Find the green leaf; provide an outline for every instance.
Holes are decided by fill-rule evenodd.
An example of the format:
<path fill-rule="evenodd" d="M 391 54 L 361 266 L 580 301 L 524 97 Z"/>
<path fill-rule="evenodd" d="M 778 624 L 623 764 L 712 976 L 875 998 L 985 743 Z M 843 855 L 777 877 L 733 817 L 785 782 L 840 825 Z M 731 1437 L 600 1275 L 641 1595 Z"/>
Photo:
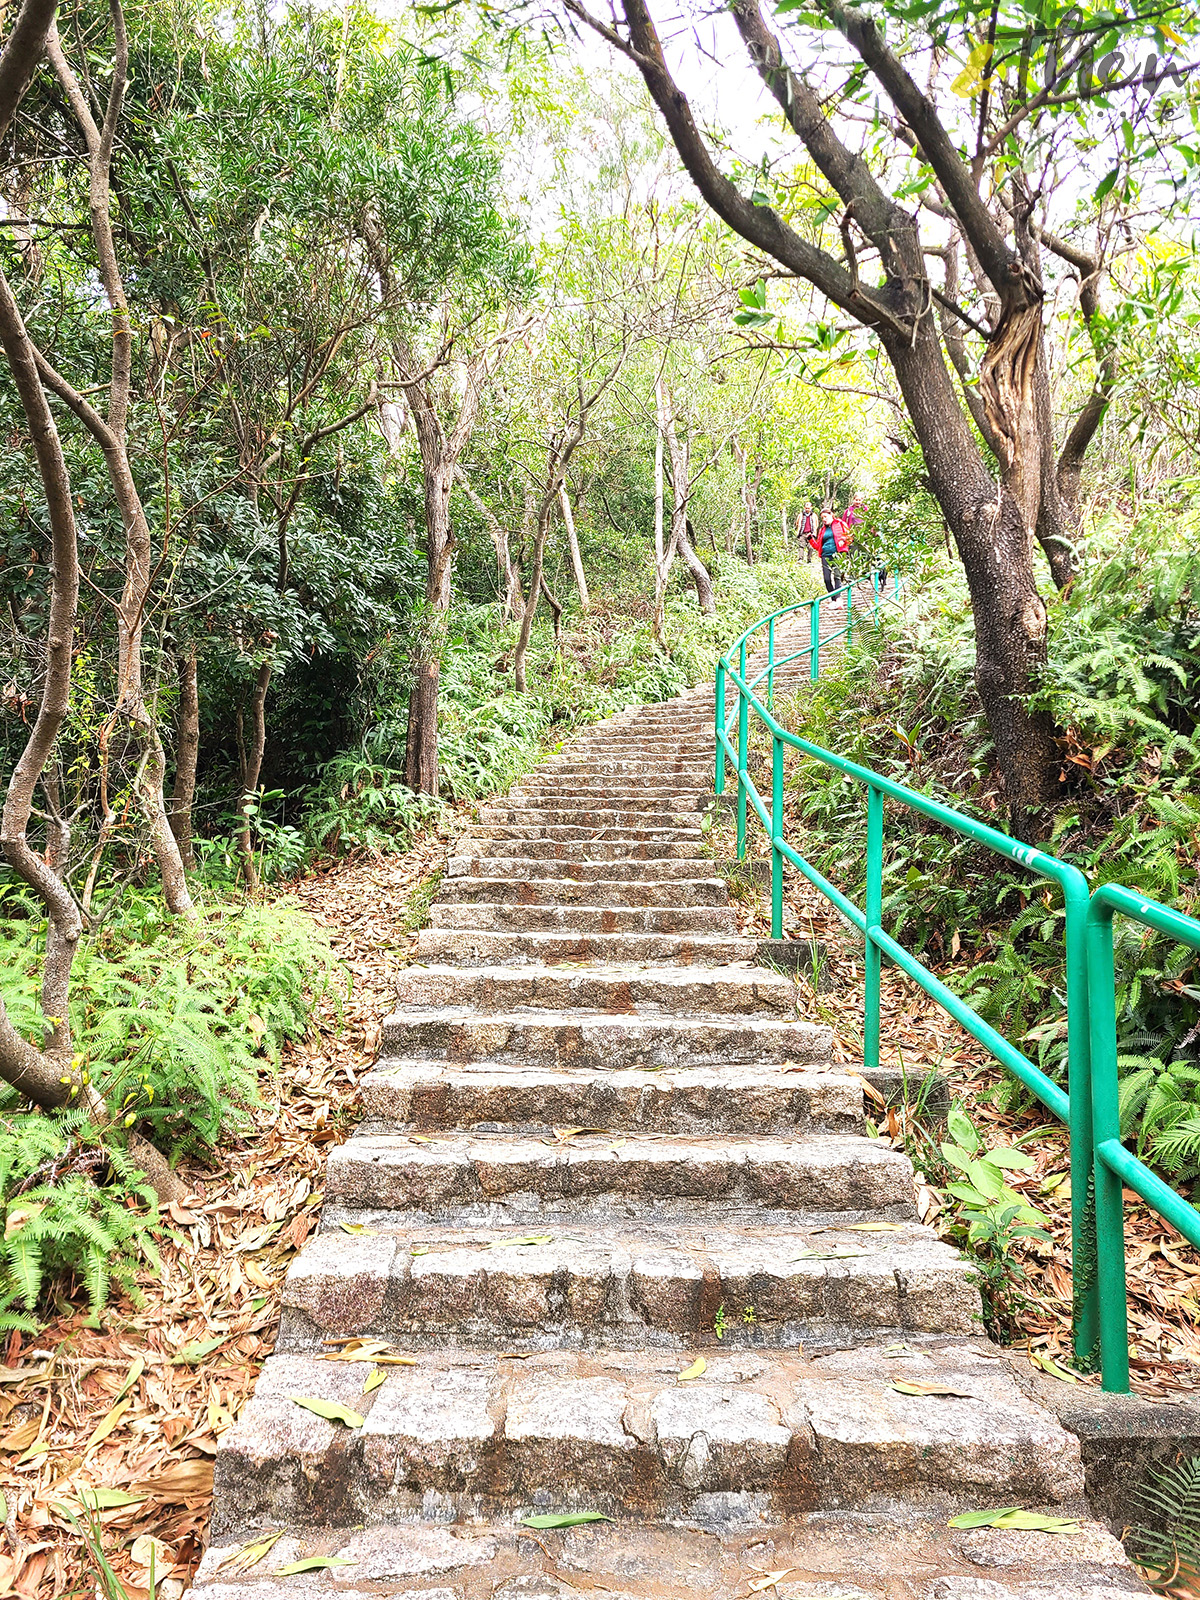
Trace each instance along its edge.
<path fill-rule="evenodd" d="M 365 1418 L 347 1406 L 315 1397 L 290 1396 L 294 1403 L 328 1420 L 341 1422 L 351 1429 L 361 1428 L 364 1424 Z"/>
<path fill-rule="evenodd" d="M 182 1347 L 171 1359 L 170 1365 L 189 1364 L 196 1364 L 228 1341 L 229 1335 L 227 1334 L 212 1339 L 191 1343 Z"/>
<path fill-rule="evenodd" d="M 1033 1158 L 1023 1152 L 1007 1147 L 1000 1147 L 988 1150 L 984 1159 L 991 1164 L 1002 1169 L 1025 1171 L 1033 1169 L 1036 1164 Z"/>
<path fill-rule="evenodd" d="M 556 1514 L 539 1514 L 521 1518 L 522 1525 L 537 1529 L 550 1529 L 565 1528 L 603 1521 L 615 1520 L 597 1511 L 583 1511 L 574 1513 Z"/>
<path fill-rule="evenodd" d="M 979 1138 L 970 1120 L 957 1105 L 952 1105 L 947 1116 L 947 1130 L 953 1142 L 964 1150 L 968 1156 L 974 1155 L 979 1147 Z"/>
<path fill-rule="evenodd" d="M 1052 1517 L 1018 1508 L 1009 1507 L 990 1511 L 965 1513 L 949 1519 L 948 1526 L 958 1528 L 974 1528 L 987 1526 L 1006 1529 L 1018 1529 L 1068 1535 L 1080 1533 L 1080 1525 L 1076 1519 Z"/>
<path fill-rule="evenodd" d="M 1099 183 L 1094 192 L 1094 199 L 1098 202 L 1103 200 L 1112 189 L 1119 176 L 1120 170 L 1117 166 L 1109 172 Z"/>
<path fill-rule="evenodd" d="M 383 1384 L 387 1375 L 385 1368 L 375 1367 L 368 1376 L 363 1385 L 363 1393 L 367 1394 L 372 1392 Z"/>
<path fill-rule="evenodd" d="M 96 1511 L 126 1506 L 139 1503 L 145 1499 L 147 1495 L 131 1493 L 116 1488 L 102 1487 L 84 1487 L 79 1492 L 80 1503 L 88 1510 Z"/>
<path fill-rule="evenodd" d="M 327 1570 L 357 1564 L 354 1560 L 332 1556 L 311 1556 L 275 1569 L 277 1575 L 294 1575 L 314 1571 Z"/>

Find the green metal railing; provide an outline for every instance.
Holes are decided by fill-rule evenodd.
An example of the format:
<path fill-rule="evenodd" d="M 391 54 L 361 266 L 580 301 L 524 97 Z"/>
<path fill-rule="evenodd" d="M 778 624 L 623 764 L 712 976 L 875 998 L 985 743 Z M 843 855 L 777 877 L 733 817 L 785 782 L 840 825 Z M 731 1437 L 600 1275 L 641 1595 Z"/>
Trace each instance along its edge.
<path fill-rule="evenodd" d="M 1200 922 L 1111 883 L 1092 892 L 1078 868 L 789 732 L 772 714 L 777 669 L 808 656 L 811 680 L 819 679 L 821 648 L 854 633 L 854 584 L 784 609 L 749 628 L 716 666 L 716 794 L 724 793 L 728 760 L 737 776 L 737 854 L 745 855 L 748 809 L 755 811 L 771 844 L 772 938 L 782 937 L 783 863 L 793 865 L 865 936 L 864 1067 L 880 1064 L 880 970 L 885 956 L 908 975 L 1069 1128 L 1075 1358 L 1085 1371 L 1100 1363 L 1104 1389 L 1127 1393 L 1129 1380 L 1122 1185 L 1128 1186 L 1192 1243 L 1200 1247 L 1200 1213 L 1121 1144 L 1118 1107 L 1117 1038 L 1112 922 L 1116 912 L 1200 950 Z M 1063 897 L 1068 1086 L 1065 1091 L 882 928 L 885 799 L 921 814 L 1059 887 Z M 866 787 L 867 853 L 864 906 L 858 907 L 788 843 L 783 832 L 784 748 L 796 749 Z M 751 711 L 772 742 L 771 798 L 769 809 L 748 771 Z M 776 655 L 779 620 L 809 610 L 807 643 L 783 656 Z M 846 624 L 821 639 L 821 609 L 839 607 L 845 597 Z M 871 581 L 873 614 L 899 594 L 902 579 L 897 571 L 891 596 L 885 596 L 877 573 Z M 765 629 L 766 663 L 748 677 L 757 636 Z M 767 704 L 754 694 L 765 679 Z"/>

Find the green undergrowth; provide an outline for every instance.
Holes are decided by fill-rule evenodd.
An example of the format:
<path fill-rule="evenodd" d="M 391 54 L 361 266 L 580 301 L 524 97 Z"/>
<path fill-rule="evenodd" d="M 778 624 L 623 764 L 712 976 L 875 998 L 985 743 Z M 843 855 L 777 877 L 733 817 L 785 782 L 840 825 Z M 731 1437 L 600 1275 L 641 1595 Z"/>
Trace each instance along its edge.
<path fill-rule="evenodd" d="M 1063 801 L 1049 847 L 1097 883 L 1115 880 L 1186 911 L 1200 906 L 1200 762 L 1196 690 L 1200 677 L 1200 548 L 1193 519 L 1166 529 L 1156 520 L 1133 531 L 1102 523 L 1086 547 L 1075 583 L 1050 602 L 1050 656 L 1033 704 L 1050 711 L 1063 732 Z M 1062 901 L 1058 890 L 929 819 L 887 802 L 883 920 L 891 933 L 938 968 L 985 1017 L 1056 1077 L 1064 1076 L 1066 1045 Z M 925 582 L 907 608 L 833 660 L 815 692 L 796 705 L 797 727 L 809 739 L 1005 831 L 1004 811 L 985 725 L 973 682 L 974 632 L 961 573 L 955 568 Z M 1179 1183 L 1200 1176 L 1200 958 L 1185 948 L 1118 917 L 1116 953 L 1123 1131 L 1142 1155 Z M 836 885 L 860 900 L 865 884 L 865 800 L 862 788 L 812 758 L 801 758 L 790 774 L 787 804 L 791 831 L 803 831 L 809 857 Z M 1026 1091 L 1009 1078 L 995 1093 L 1003 1102 L 1021 1102 Z"/>
<path fill-rule="evenodd" d="M 442 657 L 439 741 L 439 791 L 446 801 L 475 801 L 505 791 L 578 730 L 632 706 L 660 702 L 712 679 L 717 659 L 733 637 L 764 614 L 816 592 L 815 569 L 786 555 L 768 553 L 752 567 L 722 554 L 712 558 L 718 615 L 705 619 L 678 579 L 667 596 L 665 650 L 654 641 L 650 603 L 642 596 L 600 598 L 586 616 L 568 608 L 557 643 L 548 619 L 536 624 L 527 661 L 527 692 L 517 693 L 511 676 L 516 625 L 504 625 L 494 604 L 456 610 Z M 439 820 L 439 804 L 406 788 L 403 778 L 408 703 L 394 692 L 374 706 L 359 746 L 332 759 L 305 798 L 304 834 L 309 854 L 407 848 L 420 831 Z"/>
<path fill-rule="evenodd" d="M 94 1313 L 103 1308 L 112 1280 L 128 1288 L 161 1223 L 153 1195 L 133 1171 L 122 1147 L 127 1129 L 135 1129 L 172 1157 L 200 1157 L 251 1130 L 285 1043 L 306 1034 L 313 1000 L 338 994 L 344 980 L 323 934 L 293 905 L 209 904 L 193 926 L 166 916 L 158 901 L 129 891 L 110 919 L 81 945 L 72 973 L 71 1016 L 74 1048 L 91 1083 L 103 1096 L 114 1121 L 103 1133 L 76 1107 L 57 1113 L 31 1110 L 11 1089 L 0 1095 L 0 1199 L 6 1210 L 0 1249 L 0 1327 L 27 1326 L 48 1293 L 72 1276 L 84 1288 Z M 10 888 L 0 904 L 0 995 L 17 1030 L 37 1043 L 42 1038 L 38 989 L 45 931 L 22 894 Z"/>

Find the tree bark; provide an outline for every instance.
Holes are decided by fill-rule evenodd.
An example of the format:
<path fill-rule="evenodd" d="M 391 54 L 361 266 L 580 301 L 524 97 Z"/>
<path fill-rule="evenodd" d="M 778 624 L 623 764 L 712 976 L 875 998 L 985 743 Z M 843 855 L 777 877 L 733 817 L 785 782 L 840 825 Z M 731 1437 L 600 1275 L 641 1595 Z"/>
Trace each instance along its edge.
<path fill-rule="evenodd" d="M 628 35 L 594 19 L 579 0 L 567 0 L 569 10 L 627 53 L 641 72 L 686 168 L 704 199 L 735 231 L 877 334 L 892 363 L 929 471 L 931 486 L 955 538 L 966 572 L 975 619 L 978 657 L 976 678 L 1004 781 L 1012 829 L 1023 837 L 1040 836 L 1059 792 L 1059 754 L 1052 719 L 1029 711 L 1026 703 L 1046 657 L 1046 612 L 1034 578 L 1033 545 L 1040 501 L 1041 445 L 1034 383 L 1043 296 L 1040 282 L 1024 253 L 1008 244 L 934 106 L 888 47 L 876 22 L 852 6 L 828 0 L 828 16 L 876 78 L 915 139 L 999 304 L 981 374 L 981 400 L 1000 447 L 1001 483 L 992 480 L 954 390 L 931 312 L 933 300 L 916 218 L 883 190 L 867 162 L 839 140 L 819 92 L 788 65 L 755 0 L 731 0 L 731 10 L 751 59 L 814 163 L 846 208 L 842 229 L 844 261 L 802 238 L 770 205 L 754 204 L 720 170 L 669 67 L 645 0 L 620 0 Z M 880 257 L 881 273 L 870 283 L 859 275 L 850 218 Z"/>
<path fill-rule="evenodd" d="M 37 1050 L 17 1031 L 0 999 L 0 1074 L 20 1093 L 45 1110 L 82 1102 L 102 1128 L 112 1121 L 96 1088 L 84 1082 L 72 1050 L 68 1005 L 70 972 L 81 932 L 79 911 L 61 875 L 69 836 L 65 822 L 53 817 L 45 859 L 28 844 L 27 831 L 34 796 L 68 709 L 80 572 L 71 485 L 59 438 L 38 371 L 38 357 L 4 274 L 0 271 L 0 340 L 27 420 L 51 526 L 50 601 L 47 635 L 47 665 L 38 714 L 11 777 L 0 823 L 0 845 L 9 864 L 40 897 L 47 910 L 48 932 L 42 991 L 45 1047 Z M 43 51 L 55 7 L 26 3 L 0 56 L 0 137 L 6 130 Z M 182 1187 L 159 1152 L 135 1135 L 128 1142 L 129 1153 L 164 1202 L 181 1197 Z M 57 791 L 53 780 L 45 786 L 49 797 Z"/>
<path fill-rule="evenodd" d="M 248 890 L 257 890 L 261 881 L 255 861 L 253 839 L 253 817 L 265 748 L 266 729 L 265 716 L 265 702 L 272 675 L 272 663 L 268 660 L 260 664 L 250 695 L 251 728 L 249 741 L 241 745 L 241 793 L 239 805 L 240 819 L 238 845 L 244 883 Z"/>
<path fill-rule="evenodd" d="M 89 159 L 89 208 L 99 276 L 112 318 L 112 350 L 107 419 L 103 417 L 40 356 L 38 363 L 40 377 L 82 421 L 99 443 L 125 530 L 125 583 L 116 610 L 118 646 L 117 699 L 110 722 L 125 719 L 142 751 L 136 790 L 160 873 L 165 901 L 172 912 L 192 919 L 195 914 L 178 847 L 168 821 L 164 798 L 166 760 L 154 715 L 146 701 L 142 673 L 142 641 L 152 577 L 150 531 L 128 458 L 127 426 L 132 374 L 132 326 L 117 255 L 111 217 L 110 167 L 128 74 L 128 43 L 120 0 L 109 0 L 114 37 L 113 75 L 103 123 L 98 128 L 82 89 L 63 52 L 53 24 L 47 33 L 47 54 L 85 140 Z"/>
<path fill-rule="evenodd" d="M 567 487 L 565 480 L 560 489 L 560 503 L 567 537 L 568 551 L 579 597 L 581 612 L 586 615 L 590 609 L 590 598 Z"/>
<path fill-rule="evenodd" d="M 197 649 L 193 643 L 178 659 L 178 674 L 180 691 L 176 748 L 176 769 L 169 814 L 170 824 L 178 845 L 182 862 L 186 870 L 195 870 L 196 864 L 193 841 L 193 808 L 199 748 L 199 714 Z"/>
<path fill-rule="evenodd" d="M 511 622 L 523 607 L 524 597 L 519 574 L 511 557 L 508 531 L 476 492 L 460 468 L 457 473 L 457 480 L 488 528 L 496 555 L 498 596 L 504 621 Z"/>

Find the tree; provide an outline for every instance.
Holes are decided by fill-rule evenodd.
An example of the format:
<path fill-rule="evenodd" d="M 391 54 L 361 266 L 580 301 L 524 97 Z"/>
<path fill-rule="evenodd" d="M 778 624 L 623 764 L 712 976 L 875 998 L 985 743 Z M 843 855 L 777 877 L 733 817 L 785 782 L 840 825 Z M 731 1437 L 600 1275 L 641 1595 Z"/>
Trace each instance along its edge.
<path fill-rule="evenodd" d="M 576 0 L 564 0 L 569 13 L 603 36 L 638 68 L 695 185 L 716 214 L 784 272 L 814 285 L 838 311 L 867 330 L 886 353 L 966 573 L 976 626 L 976 681 L 995 746 L 1014 830 L 1026 837 L 1041 833 L 1060 792 L 1057 732 L 1049 715 L 1029 710 L 1028 698 L 1047 656 L 1047 616 L 1033 555 L 1040 542 L 1059 581 L 1068 578 L 1080 467 L 1108 401 L 1113 369 L 1099 306 L 1118 200 L 1127 207 L 1137 198 L 1133 163 L 1160 160 L 1155 135 L 1177 102 L 1147 103 L 1161 82 L 1156 63 L 1123 78 L 1112 70 L 1122 43 L 1195 34 L 1195 19 L 1180 5 L 1121 20 L 1074 11 L 1080 30 L 1067 49 L 1056 29 L 1067 12 L 1051 5 L 1039 25 L 1023 10 L 995 3 L 946 6 L 892 0 L 880 21 L 838 0 L 778 8 L 796 23 L 785 48 L 754 0 L 731 0 L 731 11 L 746 52 L 819 176 L 805 195 L 779 192 L 773 202 L 756 176 L 750 196 L 723 171 L 667 61 L 647 0 L 621 0 L 621 26 L 608 25 Z M 1042 313 L 1054 258 L 1079 276 L 1078 312 L 1095 338 L 1095 383 L 1060 443 L 1056 437 Z M 1045 213 L 1054 204 L 1070 212 L 1083 185 L 1095 181 L 1098 143 L 1113 165 L 1078 218 L 1052 224 Z M 932 249 L 947 262 L 943 286 L 932 283 L 926 266 L 930 243 L 908 201 L 916 193 L 941 232 Z M 1147 86 L 1128 117 L 1114 105 L 1114 94 L 1142 82 Z M 921 89 L 907 63 L 918 53 L 928 59 L 929 87 Z M 968 263 L 973 288 L 965 298 L 955 270 L 960 257 Z M 970 372 L 966 341 L 983 341 L 977 376 Z M 849 48 L 845 60 L 818 53 L 833 38 Z M 835 216 L 840 254 L 820 242 Z M 1175 147 L 1177 170 L 1196 163 Z M 856 149 L 854 116 L 868 131 Z"/>
<path fill-rule="evenodd" d="M 47 946 L 43 969 L 42 1004 L 46 1033 L 41 1049 L 18 1033 L 0 1000 L 0 1075 L 37 1105 L 50 1109 L 76 1102 L 85 1104 L 102 1125 L 110 1120 L 106 1106 L 73 1052 L 68 1007 L 70 973 L 83 927 L 79 910 L 64 880 L 70 826 L 54 807 L 54 785 L 45 785 L 45 768 L 68 710 L 79 586 L 79 562 L 71 480 L 46 392 L 47 362 L 30 338 L 6 275 L 0 270 L 0 339 L 29 429 L 50 521 L 52 543 L 45 671 L 38 714 L 10 781 L 0 825 L 0 839 L 6 859 L 44 904 L 47 914 Z M 0 139 L 6 134 L 44 53 L 55 54 L 54 0 L 26 0 L 0 55 Z M 123 89 L 123 22 L 114 0 L 113 19 L 117 42 L 117 61 L 104 126 L 91 165 L 93 207 L 107 200 L 107 156 Z M 111 474 L 117 479 L 122 469 L 120 413 L 126 376 L 121 307 L 109 276 L 104 282 L 114 314 L 114 349 L 110 406 L 117 405 Z M 159 1152 L 134 1135 L 129 1152 L 165 1200 L 182 1191 Z M 35 790 L 41 780 L 51 807 L 46 855 L 33 851 L 27 836 Z M 93 217 L 98 239 L 104 241 L 106 218 Z M 130 636 L 122 635 L 129 669 Z M 140 621 L 126 614 L 126 625 L 136 630 Z"/>

